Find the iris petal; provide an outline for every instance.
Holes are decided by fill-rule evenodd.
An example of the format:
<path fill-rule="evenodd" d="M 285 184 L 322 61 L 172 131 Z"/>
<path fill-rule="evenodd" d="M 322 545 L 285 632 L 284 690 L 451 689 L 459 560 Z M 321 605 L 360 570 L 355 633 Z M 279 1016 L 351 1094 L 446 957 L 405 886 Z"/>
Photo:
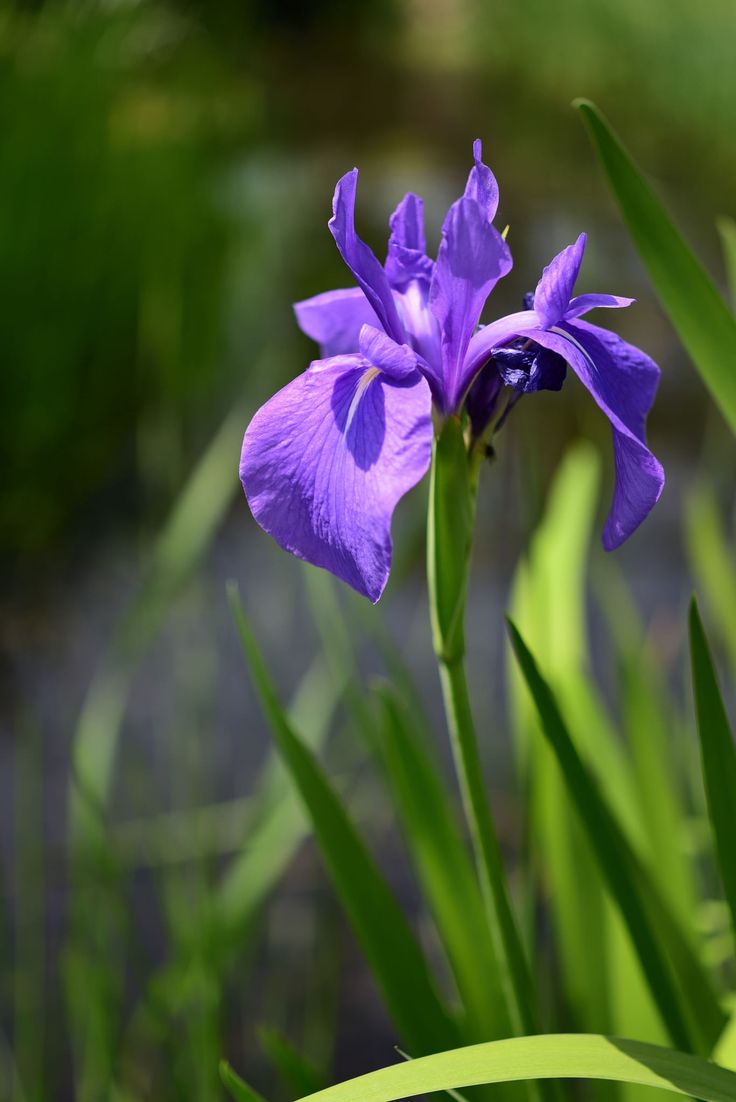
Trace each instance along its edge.
<path fill-rule="evenodd" d="M 478 204 L 489 222 L 493 221 L 497 211 L 499 199 L 499 190 L 497 181 L 493 173 L 482 161 L 482 144 L 480 139 L 475 139 L 473 146 L 474 165 L 470 172 L 465 190 L 465 197 L 475 200 Z"/>
<path fill-rule="evenodd" d="M 613 434 L 616 481 L 612 506 L 604 528 L 603 543 L 606 550 L 613 550 L 626 540 L 644 520 L 660 497 L 664 484 L 664 473 L 661 465 L 646 445 L 645 425 L 658 385 L 659 369 L 648 356 L 613 333 L 587 323 L 578 321 L 566 323 L 553 332 L 532 329 L 521 334 L 564 357 L 609 420 Z"/>
<path fill-rule="evenodd" d="M 302 559 L 326 569 L 375 603 L 382 594 L 389 574 L 392 551 L 390 529 L 392 514 L 399 500 L 422 478 L 430 463 L 432 435 L 431 400 L 427 382 L 416 372 L 402 380 L 389 380 L 378 369 L 352 357 L 338 357 L 309 370 L 282 389 L 258 411 L 245 434 L 239 472 L 254 518 L 282 547 Z"/>
<path fill-rule="evenodd" d="M 441 243 L 430 290 L 430 306 L 440 324 L 444 405 L 446 410 L 454 410 L 462 397 L 465 355 L 487 297 L 498 280 L 510 270 L 512 262 L 508 247 L 487 219 L 483 210 L 474 199 L 462 198 L 451 207 L 443 226 Z"/>
<path fill-rule="evenodd" d="M 564 317 L 569 306 L 572 293 L 582 262 L 587 236 L 582 232 L 575 243 L 561 251 L 545 268 L 535 290 L 533 305 L 545 329 L 555 325 Z"/>
<path fill-rule="evenodd" d="M 328 224 L 343 259 L 350 269 L 373 309 L 386 333 L 399 343 L 403 342 L 404 334 L 385 271 L 373 252 L 356 233 L 354 217 L 358 170 L 354 169 L 338 181 L 333 200 L 333 215 Z"/>
<path fill-rule="evenodd" d="M 318 343 L 323 358 L 357 350 L 360 330 L 364 324 L 376 324 L 378 320 L 374 311 L 361 288 L 357 287 L 326 292 L 295 304 L 294 309 L 300 329 L 309 337 Z"/>
<path fill-rule="evenodd" d="M 426 255 L 426 243 L 423 218 L 423 202 L 421 198 L 412 193 L 407 193 L 392 214 L 389 221 L 391 231 L 385 268 L 390 285 L 394 290 L 403 290 L 409 282 L 416 280 L 428 284 L 434 267 L 433 261 Z"/>

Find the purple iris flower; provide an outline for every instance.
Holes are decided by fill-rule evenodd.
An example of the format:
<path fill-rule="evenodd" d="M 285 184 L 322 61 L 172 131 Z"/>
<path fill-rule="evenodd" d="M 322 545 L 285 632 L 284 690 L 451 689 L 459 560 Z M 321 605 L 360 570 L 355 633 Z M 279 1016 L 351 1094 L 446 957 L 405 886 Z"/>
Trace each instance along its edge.
<path fill-rule="evenodd" d="M 634 300 L 606 294 L 572 294 L 581 265 L 587 237 L 584 233 L 546 266 L 527 309 L 503 318 L 479 330 L 471 340 L 465 366 L 471 378 L 480 372 L 477 388 L 488 371 L 495 386 L 496 373 L 517 392 L 560 388 L 564 379 L 564 366 L 568 363 L 610 421 L 613 437 L 616 482 L 612 506 L 603 531 L 603 544 L 607 551 L 617 548 L 640 525 L 660 497 L 664 484 L 664 469 L 646 445 L 645 423 L 659 385 L 659 367 L 644 353 L 612 332 L 582 320 L 582 316 L 594 308 L 621 308 L 631 305 Z"/>
<path fill-rule="evenodd" d="M 604 546 L 614 548 L 638 526 L 661 494 L 663 469 L 645 446 L 644 423 L 654 397 L 660 371 L 649 358 L 611 333 L 580 320 L 581 315 L 596 306 L 626 306 L 632 301 L 602 294 L 571 297 L 585 243 L 584 234 L 546 268 L 528 308 L 478 330 L 481 311 L 496 282 L 511 269 L 510 251 L 492 224 L 498 204 L 498 186 L 475 141 L 474 161 L 463 196 L 451 206 L 444 223 L 436 262 L 427 257 L 421 198 L 407 193 L 391 217 L 387 260 L 383 266 L 354 230 L 357 168 L 337 182 L 329 228 L 358 286 L 322 294 L 294 306 L 301 330 L 319 343 L 322 357 L 256 412 L 245 434 L 239 472 L 254 518 L 282 547 L 308 562 L 327 569 L 374 602 L 382 595 L 390 569 L 392 548 L 390 525 L 397 502 L 425 475 L 431 460 L 434 409 L 440 418 L 467 410 L 473 435 L 483 434 L 505 387 L 513 394 L 506 410 L 523 392 L 561 388 L 568 362 L 612 422 L 617 480 L 613 506 L 604 533 Z"/>
<path fill-rule="evenodd" d="M 300 328 L 320 344 L 322 357 L 259 409 L 244 437 L 240 470 L 245 493 L 256 521 L 283 547 L 308 562 L 326 568 L 374 602 L 378 600 L 388 579 L 392 549 L 390 523 L 397 501 L 425 475 L 431 460 L 433 404 L 442 416 L 459 410 L 471 379 L 466 366 L 467 353 L 487 296 L 513 263 L 507 246 L 492 224 L 498 204 L 498 183 L 482 161 L 481 142 L 474 142 L 474 161 L 463 196 L 451 206 L 444 223 L 436 262 L 426 255 L 422 200 L 409 192 L 391 215 L 388 254 L 384 266 L 356 233 L 354 221 L 357 168 L 337 182 L 329 228 L 358 287 L 329 292 L 295 305 Z"/>

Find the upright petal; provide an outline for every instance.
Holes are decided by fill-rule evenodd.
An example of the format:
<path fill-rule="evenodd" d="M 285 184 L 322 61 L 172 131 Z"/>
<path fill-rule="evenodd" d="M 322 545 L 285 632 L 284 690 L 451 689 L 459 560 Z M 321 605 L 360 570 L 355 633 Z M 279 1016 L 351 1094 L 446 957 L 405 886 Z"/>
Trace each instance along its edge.
<path fill-rule="evenodd" d="M 470 172 L 465 190 L 465 197 L 475 200 L 478 204 L 489 222 L 494 220 L 497 211 L 499 199 L 499 189 L 494 173 L 482 162 L 482 144 L 480 139 L 476 139 L 473 144 L 474 165 Z"/>
<path fill-rule="evenodd" d="M 565 358 L 611 423 L 613 435 L 616 481 L 613 502 L 603 533 L 603 543 L 606 550 L 613 550 L 626 540 L 647 516 L 661 495 L 664 483 L 664 473 L 661 465 L 646 445 L 645 422 L 653 401 L 659 378 L 659 369 L 649 357 L 614 334 L 586 322 L 569 322 L 552 332 L 541 330 L 522 333 Z"/>
<path fill-rule="evenodd" d="M 359 333 L 364 324 L 379 324 L 376 315 L 361 287 L 330 291 L 293 304 L 298 325 L 304 333 L 319 344 L 322 357 L 329 357 L 357 350 Z"/>
<path fill-rule="evenodd" d="M 400 344 L 404 338 L 403 330 L 384 269 L 372 251 L 356 234 L 354 216 L 358 169 L 353 169 L 338 181 L 333 200 L 333 216 L 329 222 L 329 227 L 344 260 L 352 272 L 388 335 Z"/>
<path fill-rule="evenodd" d="M 541 324 L 546 328 L 550 328 L 562 320 L 569 306 L 572 293 L 581 265 L 586 242 L 586 233 L 581 233 L 576 242 L 563 250 L 545 267 L 534 294 L 534 308 L 540 319 Z"/>
<path fill-rule="evenodd" d="M 385 268 L 391 288 L 402 290 L 411 280 L 428 281 L 432 278 L 433 262 L 426 254 L 426 243 L 423 218 L 423 202 L 421 198 L 412 193 L 407 193 L 390 217 L 389 223 L 391 231 Z"/>
<path fill-rule="evenodd" d="M 387 379 L 376 367 L 356 366 L 356 357 L 337 358 L 310 369 L 280 391 L 258 411 L 245 434 L 240 465 L 241 480 L 255 519 L 281 546 L 303 560 L 326 569 L 375 603 L 381 595 L 389 574 L 392 550 L 390 528 L 393 511 L 400 498 L 420 480 L 430 464 L 432 435 L 431 400 L 427 383 L 417 372 L 400 382 Z"/>
<path fill-rule="evenodd" d="M 430 306 L 440 324 L 444 401 L 445 410 L 454 410 L 462 397 L 463 366 L 466 352 L 486 300 L 496 282 L 511 269 L 512 261 L 508 247 L 489 222 L 479 204 L 474 199 L 462 198 L 451 206 L 443 226 L 441 243 L 430 290 Z"/>

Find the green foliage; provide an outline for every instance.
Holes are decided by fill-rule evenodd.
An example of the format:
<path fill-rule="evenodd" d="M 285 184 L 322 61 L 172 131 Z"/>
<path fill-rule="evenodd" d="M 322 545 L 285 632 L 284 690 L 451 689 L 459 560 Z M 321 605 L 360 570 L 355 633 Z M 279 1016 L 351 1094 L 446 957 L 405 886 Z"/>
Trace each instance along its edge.
<path fill-rule="evenodd" d="M 426 1093 L 453 1090 L 483 1083 L 499 1083 L 535 1079 L 599 1079 L 644 1085 L 711 1102 L 732 1102 L 736 1094 L 736 1074 L 697 1057 L 639 1042 L 596 1035 L 571 1035 L 559 1034 L 508 1039 L 443 1053 L 378 1070 L 310 1096 L 310 1102 L 389 1102 Z M 227 1066 L 223 1072 L 223 1080 L 237 1102 L 253 1102 L 257 1096 Z"/>
<path fill-rule="evenodd" d="M 736 813 L 736 748 L 721 695 L 708 645 L 696 603 L 693 598 L 690 609 L 690 638 L 694 692 L 704 780 L 710 818 L 725 896 L 730 908 L 733 928 L 736 937 Z"/>
<path fill-rule="evenodd" d="M 662 304 L 688 353 L 732 430 L 736 432 L 736 374 L 733 370 L 733 350 L 736 346 L 736 320 L 706 272 L 678 231 L 661 203 L 595 105 L 582 99 L 576 103 L 582 114 L 627 227 Z"/>

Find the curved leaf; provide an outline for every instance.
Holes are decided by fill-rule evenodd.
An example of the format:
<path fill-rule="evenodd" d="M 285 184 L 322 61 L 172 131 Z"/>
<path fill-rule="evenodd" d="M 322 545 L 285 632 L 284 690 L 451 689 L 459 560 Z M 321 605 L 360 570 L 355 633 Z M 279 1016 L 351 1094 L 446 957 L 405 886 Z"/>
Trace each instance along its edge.
<path fill-rule="evenodd" d="M 604 117 L 593 103 L 581 98 L 574 103 L 579 108 L 627 227 L 663 307 L 702 378 L 732 430 L 736 433 L 736 372 L 734 365 L 736 342 L 736 320 L 707 273 L 681 235 L 663 206 Z"/>
<path fill-rule="evenodd" d="M 650 1086 L 709 1102 L 736 1102 L 736 1073 L 694 1056 L 646 1043 L 591 1034 L 553 1034 L 501 1040 L 440 1053 L 378 1070 L 308 1096 L 308 1102 L 389 1102 L 431 1092 L 465 1088 L 475 1085 L 539 1079 L 597 1079 Z M 228 1069 L 230 1076 L 226 1083 L 237 1102 L 253 1102 L 253 1092 Z"/>

